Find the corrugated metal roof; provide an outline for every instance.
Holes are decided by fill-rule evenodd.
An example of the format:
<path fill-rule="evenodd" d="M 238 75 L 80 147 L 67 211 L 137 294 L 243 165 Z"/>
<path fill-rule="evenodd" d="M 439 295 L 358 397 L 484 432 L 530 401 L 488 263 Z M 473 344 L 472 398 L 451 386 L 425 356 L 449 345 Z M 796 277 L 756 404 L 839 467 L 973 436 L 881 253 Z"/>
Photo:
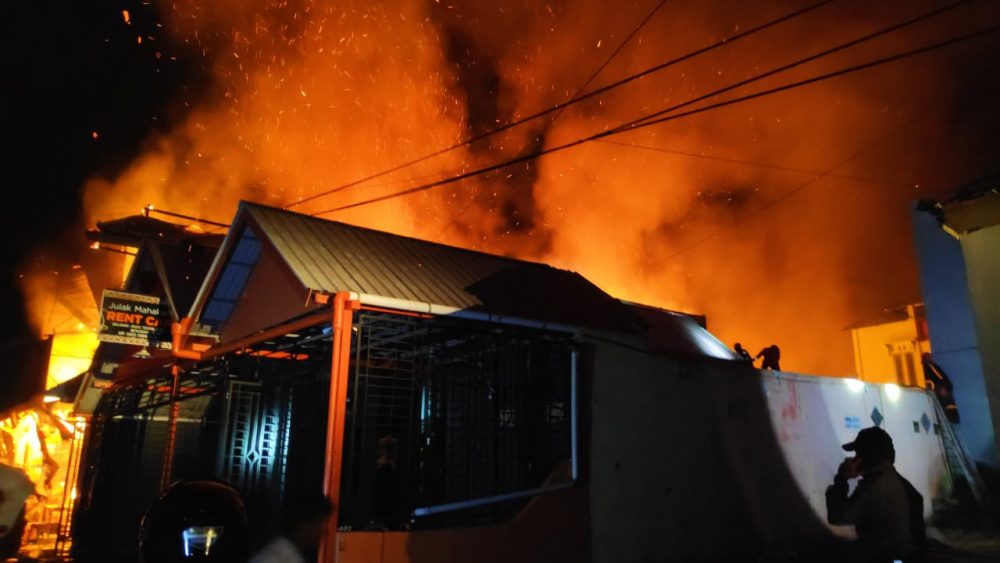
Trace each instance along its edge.
<path fill-rule="evenodd" d="M 624 302 L 647 322 L 646 339 L 648 346 L 655 351 L 692 356 L 706 356 L 724 360 L 739 361 L 740 357 L 699 323 L 696 317 L 685 314 L 640 304 Z"/>
<path fill-rule="evenodd" d="M 243 201 L 223 251 L 231 253 L 214 266 L 206 283 L 215 286 L 226 264 L 232 260 L 232 247 L 247 226 L 272 246 L 306 289 L 329 293 L 344 291 L 559 323 L 631 330 L 644 323 L 631 310 L 578 274 L 546 265 L 477 252 L 327 220 Z M 214 287 L 203 287 L 205 296 L 214 294 Z"/>
<path fill-rule="evenodd" d="M 342 290 L 464 308 L 474 308 L 483 306 L 483 301 L 468 289 L 477 282 L 504 271 L 525 266 L 556 271 L 550 267 L 447 246 L 246 203 L 246 209 L 307 288 L 333 293 Z"/>

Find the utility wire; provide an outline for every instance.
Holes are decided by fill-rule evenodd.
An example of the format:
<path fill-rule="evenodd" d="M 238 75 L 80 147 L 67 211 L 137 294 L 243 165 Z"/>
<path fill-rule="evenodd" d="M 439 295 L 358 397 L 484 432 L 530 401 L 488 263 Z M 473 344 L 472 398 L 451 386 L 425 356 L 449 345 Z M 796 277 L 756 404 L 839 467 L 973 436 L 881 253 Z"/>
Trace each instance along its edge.
<path fill-rule="evenodd" d="M 781 171 L 799 174 L 814 175 L 823 175 L 827 177 L 857 181 L 868 183 L 902 186 L 910 186 L 911 184 L 904 182 L 850 175 L 836 174 L 814 170 L 783 166 L 764 162 L 735 159 L 670 149 L 666 148 L 641 144 L 615 141 L 606 139 L 599 139 L 594 142 L 642 150 L 659 152 L 672 155 L 702 159 Z"/>
<path fill-rule="evenodd" d="M 575 96 L 563 102 L 522 118 L 507 123 L 444 148 L 374 174 L 369 175 L 331 189 L 305 197 L 285 205 L 286 209 L 353 187 L 426 161 L 435 157 L 472 144 L 481 140 L 551 113 L 564 111 L 568 107 L 579 103 L 678 64 L 788 21 L 831 3 L 837 0 L 822 0 L 742 32 L 726 37 L 712 44 L 669 60 L 614 82 L 585 94 Z"/>
<path fill-rule="evenodd" d="M 229 224 L 219 222 L 178 213 L 156 208 L 150 204 L 143 208 L 144 214 L 147 216 L 154 213 L 176 218 L 184 219 L 217 227 L 228 228 Z"/>
<path fill-rule="evenodd" d="M 628 132 L 699 114 L 707 111 L 740 103 L 804 86 L 870 68 L 894 62 L 966 41 L 982 37 L 1000 31 L 1000 25 L 956 37 L 920 48 L 897 54 L 821 75 L 717 103 L 684 112 L 624 126 L 594 135 L 592 141 L 604 137 Z"/>
<path fill-rule="evenodd" d="M 833 172 L 845 166 L 889 140 L 932 112 L 934 108 L 933 106 L 908 120 L 888 133 L 880 136 L 829 169 L 825 172 L 818 173 L 812 178 L 798 185 L 758 208 L 740 216 L 734 221 L 713 232 L 707 236 L 679 250 L 660 260 L 661 264 L 674 259 L 713 240 L 731 228 L 743 223 L 748 219 L 758 215 L 770 209 L 805 189 L 818 184 L 819 180 L 833 176 Z"/>
<path fill-rule="evenodd" d="M 724 232 L 749 218 L 760 214 L 801 191 L 814 185 L 822 178 L 837 177 L 833 172 L 841 168 L 902 132 L 916 122 L 922 119 L 932 112 L 937 104 L 933 104 L 932 106 L 888 133 L 873 141 L 824 173 L 819 173 L 813 178 L 795 187 L 755 210 L 741 216 L 734 222 L 729 224 L 694 243 L 677 251 L 661 260 L 661 263 L 669 261 L 709 242 Z M 971 181 L 973 183 L 993 177 L 1000 177 L 1000 171 L 996 171 L 982 178 Z"/>
<path fill-rule="evenodd" d="M 567 149 L 586 142 L 632 130 L 680 117 L 684 117 L 740 101 L 740 97 L 725 103 L 709 105 L 694 111 L 667 117 L 651 122 L 647 120 L 704 100 L 733 89 L 770 76 L 778 72 L 787 70 L 811 62 L 839 51 L 897 30 L 905 26 L 914 24 L 966 3 L 972 0 L 962 0 L 955 3 L 866 35 L 783 66 L 778 69 L 766 72 L 659 111 L 600 133 L 561 145 L 529 153 L 498 164 L 459 174 L 434 182 L 424 184 L 395 193 L 315 213 L 314 215 L 321 215 L 420 191 L 462 180 L 467 178 L 531 160 L 547 154 Z"/>
<path fill-rule="evenodd" d="M 577 99 L 583 92 L 617 56 L 632 39 L 637 34 L 642 30 L 645 26 L 658 12 L 666 4 L 667 0 L 661 0 L 646 17 L 623 39 L 618 46 L 588 78 L 585 82 L 578 87 L 570 99 Z M 481 189 L 466 206 L 461 209 L 458 215 L 462 215 L 478 201 L 485 191 Z M 438 239 L 458 222 L 458 217 L 454 218 L 438 232 L 434 239 Z M 549 121 L 549 128 L 553 125 L 563 113 L 567 106 L 563 105 L 554 114 Z"/>
<path fill-rule="evenodd" d="M 905 27 L 911 26 L 962 6 L 973 0 L 960 0 L 943 7 L 914 17 L 888 27 L 876 31 L 787 64 L 729 85 L 723 88 L 669 107 L 617 127 L 616 129 L 634 128 L 643 123 L 652 122 L 658 117 L 744 86 L 764 79 L 796 67 L 804 65 L 899 30 Z"/>
<path fill-rule="evenodd" d="M 641 21 L 606 59 L 572 95 L 570 101 L 581 99 L 581 95 L 585 90 L 617 56 L 632 39 L 636 35 L 643 29 L 646 25 L 659 11 L 662 7 L 666 4 L 667 0 L 661 0 L 645 18 Z M 553 124 L 571 103 L 568 102 L 558 107 L 550 122 Z M 587 96 L 589 97 L 596 95 L 592 93 Z"/>
<path fill-rule="evenodd" d="M 966 41 L 982 37 L 1000 31 L 999 26 L 956 37 L 926 46 L 810 78 L 798 81 L 752 94 L 705 106 L 687 112 L 661 117 L 652 121 L 634 122 L 563 144 L 540 150 L 498 163 L 411 188 L 314 213 L 313 215 L 322 215 L 396 198 L 456 182 L 561 151 L 589 142 L 682 118 L 797 88 L 877 66 L 887 64 Z"/>

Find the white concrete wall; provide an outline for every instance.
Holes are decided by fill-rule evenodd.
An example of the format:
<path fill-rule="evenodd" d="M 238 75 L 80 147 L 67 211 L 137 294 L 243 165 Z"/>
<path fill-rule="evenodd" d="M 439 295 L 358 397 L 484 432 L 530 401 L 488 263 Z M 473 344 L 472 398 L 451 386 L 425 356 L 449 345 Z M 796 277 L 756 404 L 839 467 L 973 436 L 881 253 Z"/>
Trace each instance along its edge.
<path fill-rule="evenodd" d="M 639 349 L 596 341 L 589 389 L 591 416 L 589 454 L 584 477 L 590 492 L 592 559 L 595 563 L 706 560 L 758 553 L 769 545 L 822 541 L 831 535 L 798 492 L 770 426 L 770 417 L 757 372 L 746 366 L 721 362 L 679 361 L 652 355 Z M 729 431 L 732 425 L 744 429 L 740 434 Z"/>
<path fill-rule="evenodd" d="M 849 537 L 851 530 L 834 530 L 826 524 L 824 491 L 846 454 L 840 445 L 852 440 L 860 428 L 871 426 L 872 409 L 877 407 L 897 445 L 897 467 L 925 496 L 925 513 L 930 514 L 931 499 L 950 490 L 939 438 L 934 432 L 930 398 L 919 390 L 903 390 L 892 400 L 883 386 L 870 384 L 851 389 L 845 380 L 761 372 L 725 362 L 672 359 L 645 353 L 636 342 L 616 343 L 594 337 L 589 373 L 590 442 L 585 477 L 590 493 L 592 554 L 594 563 L 690 560 L 749 556 L 780 545 L 804 548 L 832 540 L 835 534 Z M 926 430 L 920 420 L 925 412 L 931 424 Z"/>
<path fill-rule="evenodd" d="M 939 434 L 935 432 L 935 414 L 931 397 L 921 390 L 802 375 L 762 373 L 761 377 L 779 442 L 802 494 L 808 498 L 815 512 L 825 516 L 825 491 L 842 460 L 854 454 L 842 450 L 841 445 L 853 440 L 860 429 L 875 425 L 872 416 L 876 408 L 883 419 L 880 426 L 892 436 L 897 454 L 896 469 L 924 495 L 924 516 L 930 516 L 932 511 L 931 499 L 950 495 L 951 484 Z"/>

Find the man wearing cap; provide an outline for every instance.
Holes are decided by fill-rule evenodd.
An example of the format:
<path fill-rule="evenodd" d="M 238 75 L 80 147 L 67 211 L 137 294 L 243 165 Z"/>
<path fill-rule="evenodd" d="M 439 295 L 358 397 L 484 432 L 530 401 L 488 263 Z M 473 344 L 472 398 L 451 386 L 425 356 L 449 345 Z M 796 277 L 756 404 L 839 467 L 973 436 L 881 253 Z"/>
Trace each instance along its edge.
<path fill-rule="evenodd" d="M 852 560 L 870 562 L 905 560 L 919 552 L 926 538 L 923 519 L 923 499 L 919 492 L 894 469 L 895 452 L 890 435 L 876 426 L 861 430 L 854 441 L 843 446 L 843 450 L 856 452 L 855 457 L 846 459 L 840 466 L 832 484 L 826 491 L 828 522 L 835 525 L 854 525 L 859 540 L 851 546 Z M 861 477 L 854 493 L 849 496 L 849 479 Z"/>

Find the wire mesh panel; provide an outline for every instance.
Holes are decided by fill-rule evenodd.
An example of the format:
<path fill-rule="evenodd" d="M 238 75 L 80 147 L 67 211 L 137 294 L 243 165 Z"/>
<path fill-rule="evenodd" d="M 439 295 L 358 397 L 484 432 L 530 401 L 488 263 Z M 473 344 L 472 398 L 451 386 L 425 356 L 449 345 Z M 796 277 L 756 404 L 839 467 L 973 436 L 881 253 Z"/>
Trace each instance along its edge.
<path fill-rule="evenodd" d="M 79 517 L 74 530 L 73 551 L 79 561 L 135 560 L 139 519 L 159 491 L 170 424 L 171 402 L 177 407 L 172 479 L 222 479 L 235 485 L 245 500 L 252 541 L 263 541 L 275 533 L 284 511 L 303 499 L 320 494 L 322 487 L 331 349 L 329 324 L 283 335 L 241 351 L 184 368 L 179 381 L 179 396 L 171 397 L 172 374 L 160 372 L 146 379 L 119 386 L 105 392 L 94 415 L 81 463 Z"/>
<path fill-rule="evenodd" d="M 471 500 L 540 486 L 559 462 L 569 459 L 571 454 L 569 413 L 571 345 L 567 340 L 539 332 L 502 328 L 455 336 L 458 327 L 447 327 L 431 344 L 424 390 L 422 466 L 420 499 L 422 507 Z M 417 522 L 422 526 L 491 523 L 507 515 L 524 501 L 512 500 L 429 517 Z"/>
<path fill-rule="evenodd" d="M 571 456 L 569 404 L 572 347 L 569 337 L 558 333 L 485 323 L 438 318 L 419 318 L 366 311 L 358 316 L 353 344 L 352 377 L 349 381 L 341 525 L 355 529 L 390 529 L 490 523 L 503 519 L 523 501 L 495 503 L 414 520 L 413 509 L 540 487 L 558 463 Z"/>
<path fill-rule="evenodd" d="M 344 479 L 345 488 L 353 493 L 342 497 L 342 514 L 348 514 L 349 525 L 360 528 L 381 528 L 392 522 L 405 521 L 412 498 L 413 457 L 416 431 L 417 386 L 425 328 L 408 317 L 363 314 L 357 320 L 353 352 L 354 375 L 349 383 L 347 424 L 345 434 L 347 464 Z"/>

